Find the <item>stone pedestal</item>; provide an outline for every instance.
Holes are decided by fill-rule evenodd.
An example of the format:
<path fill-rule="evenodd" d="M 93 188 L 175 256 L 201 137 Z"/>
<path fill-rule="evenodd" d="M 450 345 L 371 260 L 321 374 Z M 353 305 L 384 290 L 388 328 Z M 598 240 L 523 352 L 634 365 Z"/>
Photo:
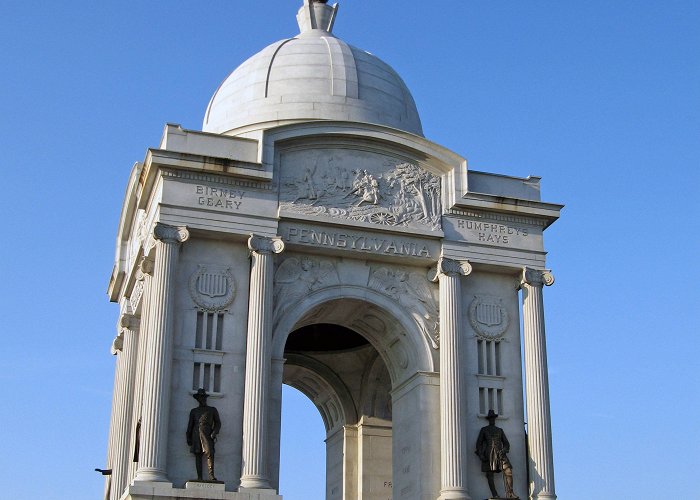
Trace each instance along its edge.
<path fill-rule="evenodd" d="M 170 484 L 162 482 L 136 482 L 128 487 L 126 494 L 121 500 L 177 500 L 181 499 L 202 500 L 283 500 L 282 496 L 278 495 L 273 491 L 267 490 L 242 490 L 238 492 L 232 492 L 224 491 L 218 483 L 208 483 L 216 487 L 210 488 L 194 486 L 196 482 L 190 481 L 185 488 L 173 488 Z"/>
<path fill-rule="evenodd" d="M 225 483 L 222 481 L 200 481 L 194 480 L 192 481 L 188 481 L 185 486 L 185 490 L 194 490 L 202 492 L 211 491 L 225 491 Z"/>

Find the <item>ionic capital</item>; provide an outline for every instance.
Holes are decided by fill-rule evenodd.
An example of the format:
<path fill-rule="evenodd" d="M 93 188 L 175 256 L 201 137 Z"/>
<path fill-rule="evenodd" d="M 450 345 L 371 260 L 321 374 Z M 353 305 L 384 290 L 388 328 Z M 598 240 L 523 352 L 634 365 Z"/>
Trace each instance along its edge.
<path fill-rule="evenodd" d="M 472 271 L 472 265 L 467 261 L 460 261 L 448 258 L 441 257 L 438 262 L 436 268 L 433 268 L 429 274 L 429 279 L 434 282 L 438 281 L 441 274 L 448 276 L 452 275 L 453 276 L 457 275 L 468 276 Z"/>
<path fill-rule="evenodd" d="M 252 234 L 248 241 L 249 251 L 261 254 L 278 254 L 284 251 L 285 246 L 281 238 L 276 237 L 272 238 L 260 236 Z"/>
<path fill-rule="evenodd" d="M 539 270 L 525 267 L 523 270 L 521 280 L 521 285 L 527 285 L 535 287 L 542 287 L 543 285 L 550 286 L 554 283 L 555 280 L 553 275 L 550 270 Z"/>
<path fill-rule="evenodd" d="M 164 243 L 169 243 L 173 244 L 182 243 L 189 239 L 189 232 L 185 226 L 173 226 L 165 224 L 159 222 L 155 225 L 153 234 L 155 239 L 163 242 Z"/>
<path fill-rule="evenodd" d="M 119 326 L 121 333 L 125 330 L 129 330 L 133 331 L 138 330 L 140 322 L 138 317 L 131 314 L 122 314 L 119 319 Z"/>
<path fill-rule="evenodd" d="M 124 338 L 122 332 L 120 332 L 114 339 L 111 346 L 110 351 L 112 355 L 116 355 L 118 351 L 122 351 Z"/>
<path fill-rule="evenodd" d="M 146 258 L 148 257 L 143 257 L 139 263 L 137 271 L 136 280 L 143 280 L 146 275 L 152 276 L 154 269 L 154 264 L 153 260 Z"/>

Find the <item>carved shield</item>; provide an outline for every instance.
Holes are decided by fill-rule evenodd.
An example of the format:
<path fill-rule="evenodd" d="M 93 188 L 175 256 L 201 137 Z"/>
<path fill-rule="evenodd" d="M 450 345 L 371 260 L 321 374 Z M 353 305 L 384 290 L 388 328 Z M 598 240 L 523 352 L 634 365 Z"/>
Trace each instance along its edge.
<path fill-rule="evenodd" d="M 204 272 L 198 275 L 196 282 L 197 291 L 201 294 L 212 298 L 225 296 L 227 294 L 230 284 L 230 279 L 228 275 L 222 273 Z"/>
<path fill-rule="evenodd" d="M 503 306 L 501 298 L 488 296 L 476 296 L 469 309 L 469 316 L 470 322 L 476 333 L 480 337 L 490 339 L 496 339 L 502 337 L 508 328 L 509 318 L 507 311 Z"/>
<path fill-rule="evenodd" d="M 221 310 L 230 305 L 234 298 L 235 294 L 235 284 L 233 276 L 229 268 L 213 268 L 209 266 L 199 265 L 197 271 L 191 276 L 189 286 L 192 298 L 199 308 L 209 311 Z"/>

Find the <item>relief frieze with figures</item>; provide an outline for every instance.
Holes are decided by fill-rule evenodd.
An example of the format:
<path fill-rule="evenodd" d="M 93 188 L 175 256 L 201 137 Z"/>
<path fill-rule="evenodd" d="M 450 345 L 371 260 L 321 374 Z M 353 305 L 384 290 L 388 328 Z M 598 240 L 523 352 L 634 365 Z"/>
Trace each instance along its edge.
<path fill-rule="evenodd" d="M 441 230 L 441 181 L 439 177 L 412 163 L 388 158 L 382 155 L 330 151 L 322 152 L 316 151 L 311 153 L 298 152 L 285 160 L 280 191 L 280 209 L 294 214 L 331 217 L 373 224 L 436 231 Z"/>

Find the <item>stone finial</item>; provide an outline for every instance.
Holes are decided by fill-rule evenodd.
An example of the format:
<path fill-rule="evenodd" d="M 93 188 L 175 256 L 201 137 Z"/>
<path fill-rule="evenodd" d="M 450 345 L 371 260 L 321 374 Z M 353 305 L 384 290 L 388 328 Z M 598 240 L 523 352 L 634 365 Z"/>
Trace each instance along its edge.
<path fill-rule="evenodd" d="M 297 14 L 297 20 L 301 33 L 311 33 L 316 30 L 322 34 L 331 34 L 338 8 L 338 3 L 331 6 L 327 5 L 327 0 L 304 0 L 304 4 L 299 10 Z"/>

